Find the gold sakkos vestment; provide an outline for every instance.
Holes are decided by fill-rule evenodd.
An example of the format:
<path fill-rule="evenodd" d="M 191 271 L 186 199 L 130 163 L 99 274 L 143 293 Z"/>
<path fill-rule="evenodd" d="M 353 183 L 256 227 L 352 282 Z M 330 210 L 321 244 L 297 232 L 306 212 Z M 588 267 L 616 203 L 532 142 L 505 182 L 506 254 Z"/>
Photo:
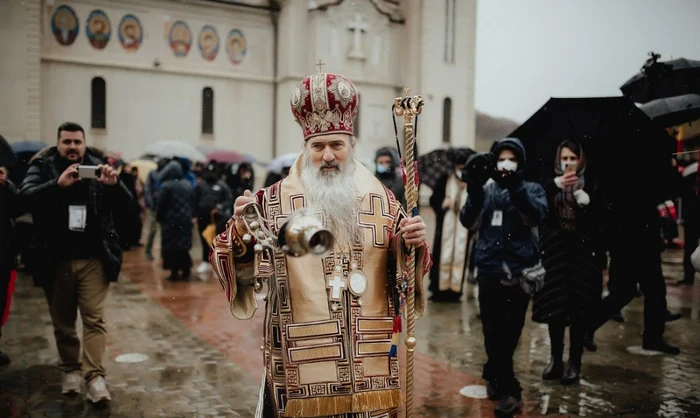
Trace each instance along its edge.
<path fill-rule="evenodd" d="M 392 344 L 401 293 L 397 291 L 405 277 L 405 250 L 398 223 L 407 216 L 393 195 L 360 163 L 356 162 L 355 183 L 359 194 L 357 219 L 362 240 L 342 253 L 338 249 L 324 258 L 309 256 L 294 258 L 280 251 L 257 254 L 252 250 L 253 243 L 245 244 L 233 221 L 229 222 L 227 230 L 215 239 L 210 261 L 228 298 L 233 317 L 249 320 L 257 309 L 255 282 L 268 278 L 263 347 L 265 374 L 263 394 L 265 417 L 393 417 L 402 401 L 398 358 Z M 255 198 L 275 235 L 289 217 L 307 204 L 300 178 L 300 157 L 286 179 L 257 193 Z M 422 314 L 424 307 L 422 279 L 431 262 L 428 248 L 425 244 L 416 251 L 416 315 Z M 359 296 L 351 291 L 350 278 L 358 270 L 367 278 L 365 291 Z"/>

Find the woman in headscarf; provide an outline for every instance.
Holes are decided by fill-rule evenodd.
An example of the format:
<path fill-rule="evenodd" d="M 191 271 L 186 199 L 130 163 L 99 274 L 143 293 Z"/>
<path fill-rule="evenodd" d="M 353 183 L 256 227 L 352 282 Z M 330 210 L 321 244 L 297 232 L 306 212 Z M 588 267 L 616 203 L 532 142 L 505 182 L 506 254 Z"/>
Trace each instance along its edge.
<path fill-rule="evenodd" d="M 541 240 L 542 259 L 546 272 L 544 287 L 534 296 L 533 321 L 548 324 L 551 344 L 551 359 L 543 374 L 545 380 L 560 380 L 562 384 L 573 384 L 579 382 L 586 327 L 586 320 L 600 300 L 602 289 L 602 268 L 598 252 L 600 247 L 600 227 L 595 215 L 600 215 L 595 185 L 585 179 L 586 158 L 580 143 L 566 139 L 558 148 L 555 163 L 556 177 L 547 183 L 545 189 L 548 197 L 549 215 L 542 229 Z M 565 369 L 563 363 L 564 336 L 566 326 L 570 327 L 570 341 L 569 360 Z"/>

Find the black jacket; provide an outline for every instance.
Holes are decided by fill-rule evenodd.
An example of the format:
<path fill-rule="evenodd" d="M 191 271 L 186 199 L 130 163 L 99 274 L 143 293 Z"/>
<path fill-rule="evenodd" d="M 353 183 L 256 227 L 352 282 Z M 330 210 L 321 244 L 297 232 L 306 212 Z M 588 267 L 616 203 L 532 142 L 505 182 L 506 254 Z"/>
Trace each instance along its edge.
<path fill-rule="evenodd" d="M 190 182 L 185 179 L 181 165 L 174 161 L 167 164 L 160 173 L 159 179 L 162 185 L 157 197 L 156 210 L 157 221 L 161 224 L 161 248 L 163 252 L 184 251 L 190 251 L 192 244 L 192 218 L 196 216 L 194 201 L 194 192 Z"/>
<path fill-rule="evenodd" d="M 62 249 L 64 228 L 59 227 L 64 221 L 66 208 L 61 197 L 65 191 L 59 187 L 57 182 L 62 172 L 59 167 L 57 147 L 51 147 L 37 155 L 31 162 L 19 194 L 21 205 L 31 213 L 38 236 L 36 252 L 37 264 L 43 266 L 34 273 L 35 285 L 50 284 L 59 261 L 59 254 Z M 131 195 L 120 181 L 114 186 L 105 186 L 94 180 L 83 180 L 87 185 L 88 196 L 86 196 L 88 216 L 98 221 L 99 226 L 94 230 L 100 245 L 97 251 L 102 262 L 106 278 L 111 281 L 117 280 L 122 265 L 122 253 L 113 224 L 113 212 L 132 199 Z M 104 157 L 96 150 L 89 148 L 85 155 L 83 164 L 88 165 L 106 164 Z"/>
<path fill-rule="evenodd" d="M 538 241 L 532 229 L 539 227 L 548 215 L 547 197 L 544 190 L 540 184 L 526 181 L 522 181 L 510 190 L 504 189 L 495 182 L 484 184 L 482 193 L 472 189 L 460 214 L 461 224 L 472 232 L 479 232 L 475 247 L 475 264 L 480 276 L 508 277 L 509 272 L 511 277 L 518 277 L 524 269 L 534 266 L 540 259 Z M 519 163 L 519 172 L 525 165 L 525 149 L 519 140 L 512 138 L 505 138 L 497 143 L 498 147 L 508 146 L 515 150 Z M 498 212 L 501 217 L 499 225 L 493 226 L 494 215 Z"/>

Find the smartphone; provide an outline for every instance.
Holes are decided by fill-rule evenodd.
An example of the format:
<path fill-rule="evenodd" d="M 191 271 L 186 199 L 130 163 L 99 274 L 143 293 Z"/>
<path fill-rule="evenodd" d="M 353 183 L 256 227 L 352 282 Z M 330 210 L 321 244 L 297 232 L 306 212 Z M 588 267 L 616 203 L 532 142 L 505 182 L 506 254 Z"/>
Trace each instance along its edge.
<path fill-rule="evenodd" d="M 573 162 L 572 161 L 564 163 L 565 167 L 565 172 L 575 172 L 576 170 L 576 162 Z"/>
<path fill-rule="evenodd" d="M 97 166 L 80 165 L 78 168 L 78 176 L 82 179 L 95 179 L 101 176 L 101 169 Z"/>

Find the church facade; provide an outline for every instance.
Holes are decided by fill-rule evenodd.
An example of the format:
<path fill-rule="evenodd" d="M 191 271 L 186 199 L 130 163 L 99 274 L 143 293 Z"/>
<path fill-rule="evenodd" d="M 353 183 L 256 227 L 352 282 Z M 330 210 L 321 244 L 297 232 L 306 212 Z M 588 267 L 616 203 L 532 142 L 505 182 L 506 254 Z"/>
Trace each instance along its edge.
<path fill-rule="evenodd" d="M 455 146 L 474 146 L 474 67 L 476 24 L 476 0 L 147 0 L 26 0 L 0 2 L 0 33 L 4 42 L 0 48 L 0 134 L 10 141 L 40 140 L 53 145 L 59 123 L 70 120 L 85 126 L 88 143 L 109 151 L 122 152 L 126 160 L 139 157 L 148 143 L 168 139 L 249 153 L 264 161 L 301 148 L 301 132 L 290 111 L 289 98 L 294 87 L 303 77 L 320 70 L 344 74 L 354 82 L 360 95 L 357 158 L 371 162 L 377 147 L 395 144 L 390 109 L 394 97 L 402 95 L 405 84 L 426 100 L 418 131 L 419 152 L 427 152 L 448 141 Z"/>

